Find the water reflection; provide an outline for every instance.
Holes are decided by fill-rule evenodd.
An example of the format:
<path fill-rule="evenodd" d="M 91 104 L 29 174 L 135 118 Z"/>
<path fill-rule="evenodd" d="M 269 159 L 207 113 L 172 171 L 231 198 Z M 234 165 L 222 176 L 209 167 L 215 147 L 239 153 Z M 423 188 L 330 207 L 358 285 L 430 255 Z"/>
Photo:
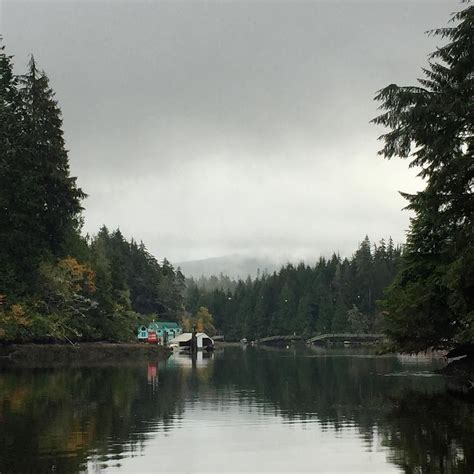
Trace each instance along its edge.
<path fill-rule="evenodd" d="M 432 371 L 442 361 L 399 357 L 376 357 L 363 351 L 285 350 L 242 349 L 229 347 L 214 354 L 200 354 L 196 360 L 187 355 L 176 355 L 164 362 L 122 367 L 2 370 L 0 378 L 0 472 L 77 472 L 83 470 L 95 471 L 107 468 L 107 472 L 164 472 L 190 470 L 211 472 L 244 471 L 421 472 L 474 472 L 474 406 L 451 395 L 442 377 L 434 375 Z M 205 466 L 199 459 L 212 459 Z"/>

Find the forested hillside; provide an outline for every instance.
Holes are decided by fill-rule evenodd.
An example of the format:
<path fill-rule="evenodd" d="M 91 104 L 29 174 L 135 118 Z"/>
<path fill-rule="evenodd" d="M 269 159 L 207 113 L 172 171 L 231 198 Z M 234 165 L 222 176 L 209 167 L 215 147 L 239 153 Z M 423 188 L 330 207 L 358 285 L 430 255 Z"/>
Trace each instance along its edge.
<path fill-rule="evenodd" d="M 368 331 L 377 326 L 376 300 L 381 297 L 384 287 L 393 280 L 401 250 L 383 241 L 372 248 L 367 238 L 350 260 L 334 256 L 328 260 L 321 258 L 315 267 L 286 265 L 279 273 L 261 275 L 257 279 L 237 282 L 223 275 L 188 283 L 185 302 L 185 277 L 165 259 L 159 264 L 142 243 L 127 241 L 119 230 L 110 231 L 104 226 L 93 236 L 82 236 L 82 203 L 87 196 L 70 175 L 68 156 L 63 135 L 61 113 L 45 73 L 39 69 L 32 57 L 25 75 L 18 76 L 13 73 L 12 59 L 2 46 L 0 53 L 0 215 L 1 222 L 0 271 L 0 336 L 3 341 L 127 340 L 133 337 L 137 324 L 150 318 L 180 320 L 188 330 L 194 325 L 213 331 L 214 326 L 230 339 L 296 332 L 310 334 L 332 330 Z"/>
<path fill-rule="evenodd" d="M 295 265 L 289 264 L 276 273 L 265 274 L 254 280 L 239 281 L 230 286 L 225 278 L 195 281 L 190 279 L 187 286 L 186 307 L 193 312 L 203 306 L 209 308 L 216 328 L 223 333 L 228 340 L 236 340 L 243 337 L 254 339 L 270 335 L 289 334 L 307 335 L 330 332 L 367 332 L 383 330 L 383 319 L 376 302 L 383 297 L 384 289 L 393 281 L 399 266 L 401 255 L 401 247 L 395 247 L 391 239 L 387 243 L 383 240 L 372 246 L 367 236 L 350 259 L 334 255 L 329 259 L 321 257 L 314 267 L 304 264 Z"/>
<path fill-rule="evenodd" d="M 119 230 L 111 232 L 104 226 L 93 238 L 81 236 L 82 202 L 86 196 L 70 175 L 68 157 L 63 137 L 61 113 L 45 73 L 40 71 L 32 57 L 25 75 L 14 76 L 12 60 L 2 45 L 0 52 L 0 327 L 0 341 L 126 340 L 132 338 L 137 324 L 146 315 L 176 319 L 182 304 L 184 278 L 166 259 L 160 264 L 147 250 L 144 244 L 126 240 Z"/>
<path fill-rule="evenodd" d="M 427 186 L 414 195 L 404 194 L 413 215 L 403 251 L 390 240 L 373 244 L 366 237 L 351 258 L 320 258 L 316 265 L 288 264 L 279 271 L 238 282 L 223 275 L 185 282 L 185 276 L 165 259 L 160 263 L 148 252 L 144 244 L 126 240 L 120 231 L 101 228 L 94 237 L 81 234 L 83 203 L 86 195 L 70 174 L 68 155 L 64 140 L 61 113 L 46 74 L 38 68 L 32 57 L 25 74 L 14 75 L 12 59 L 1 45 L 0 49 L 0 341 L 126 340 L 132 338 L 138 322 L 153 318 L 179 319 L 188 330 L 193 326 L 223 333 L 228 340 L 294 333 L 305 335 L 330 332 L 386 332 L 399 349 L 411 351 L 471 344 L 474 338 L 474 253 L 473 64 L 474 7 L 469 6 L 453 16 L 453 26 L 433 32 L 448 40 L 430 56 L 430 62 L 417 86 L 388 85 L 376 95 L 382 113 L 372 121 L 386 128 L 381 156 L 408 158 Z"/>

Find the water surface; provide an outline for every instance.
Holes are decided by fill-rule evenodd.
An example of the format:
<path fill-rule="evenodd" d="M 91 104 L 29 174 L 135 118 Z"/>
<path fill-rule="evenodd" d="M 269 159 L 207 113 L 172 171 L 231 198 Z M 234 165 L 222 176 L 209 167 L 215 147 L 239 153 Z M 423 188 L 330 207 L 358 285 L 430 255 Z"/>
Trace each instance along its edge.
<path fill-rule="evenodd" d="M 441 359 L 392 356 L 377 357 L 362 350 L 287 349 L 283 350 L 227 347 L 211 355 L 200 354 L 196 361 L 185 355 L 173 355 L 168 361 L 113 367 L 86 367 L 43 369 L 3 369 L 0 373 L 0 473 L 85 472 L 125 473 L 138 472 L 407 472 L 474 473 L 474 407 L 451 393 L 444 378 L 433 372 L 444 363 Z"/>

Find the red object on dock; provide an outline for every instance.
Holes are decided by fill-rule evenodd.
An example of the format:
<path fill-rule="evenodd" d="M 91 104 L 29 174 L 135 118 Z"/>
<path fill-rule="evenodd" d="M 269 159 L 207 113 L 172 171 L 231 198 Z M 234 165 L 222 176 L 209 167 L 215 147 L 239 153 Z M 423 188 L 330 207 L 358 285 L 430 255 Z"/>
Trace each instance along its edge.
<path fill-rule="evenodd" d="M 158 342 L 157 335 L 155 331 L 149 331 L 148 334 L 147 342 L 157 344 Z"/>

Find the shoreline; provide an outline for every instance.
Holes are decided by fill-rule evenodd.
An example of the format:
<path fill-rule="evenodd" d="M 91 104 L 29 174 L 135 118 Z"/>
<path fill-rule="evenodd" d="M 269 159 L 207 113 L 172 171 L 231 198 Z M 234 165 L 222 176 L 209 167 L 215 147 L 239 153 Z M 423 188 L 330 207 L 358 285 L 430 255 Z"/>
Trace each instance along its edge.
<path fill-rule="evenodd" d="M 467 356 L 451 360 L 444 368 L 439 371 L 439 373 L 451 381 L 452 388 L 457 392 L 474 397 L 474 356 Z"/>
<path fill-rule="evenodd" d="M 171 353 L 170 349 L 163 346 L 140 343 L 85 342 L 74 344 L 16 344 L 0 346 L 0 368 L 17 367 L 54 367 L 79 365 L 84 366 L 100 366 L 135 363 L 140 362 L 155 362 L 167 359 Z"/>

